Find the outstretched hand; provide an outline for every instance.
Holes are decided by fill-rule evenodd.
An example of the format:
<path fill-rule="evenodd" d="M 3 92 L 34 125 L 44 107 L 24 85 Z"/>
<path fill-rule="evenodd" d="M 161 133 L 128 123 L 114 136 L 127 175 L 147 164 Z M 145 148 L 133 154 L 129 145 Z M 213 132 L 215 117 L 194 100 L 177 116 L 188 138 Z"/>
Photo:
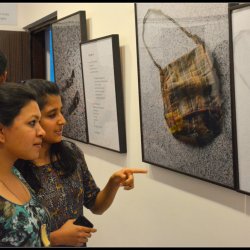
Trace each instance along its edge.
<path fill-rule="evenodd" d="M 133 174 L 140 174 L 140 173 L 144 174 L 148 172 L 145 168 L 122 168 L 121 170 L 117 171 L 111 175 L 108 182 L 103 190 L 98 193 L 94 206 L 91 209 L 92 212 L 96 214 L 101 214 L 109 208 L 113 201 L 120 186 L 123 186 L 125 190 L 129 190 L 134 188 L 134 178 Z"/>
<path fill-rule="evenodd" d="M 148 172 L 146 169 L 142 168 L 124 168 L 116 172 L 111 176 L 111 180 L 112 180 L 114 184 L 119 184 L 119 185 L 124 187 L 125 190 L 129 190 L 134 188 L 134 178 L 133 174 L 142 173 L 144 174 Z"/>

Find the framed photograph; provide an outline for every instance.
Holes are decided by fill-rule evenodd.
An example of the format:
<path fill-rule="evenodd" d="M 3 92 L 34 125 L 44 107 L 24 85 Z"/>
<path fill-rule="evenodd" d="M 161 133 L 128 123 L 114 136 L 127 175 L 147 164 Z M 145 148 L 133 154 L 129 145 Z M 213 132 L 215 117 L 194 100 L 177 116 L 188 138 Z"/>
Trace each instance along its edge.
<path fill-rule="evenodd" d="M 87 39 L 86 18 L 85 11 L 79 11 L 56 21 L 52 25 L 53 56 L 54 58 L 54 70 L 55 80 L 59 85 L 62 95 L 64 110 L 63 110 L 67 123 L 64 128 L 63 135 L 66 137 L 86 143 L 88 143 L 85 100 L 82 78 L 81 59 L 80 49 L 79 46 L 80 42 L 88 40 Z"/>
<path fill-rule="evenodd" d="M 84 42 L 80 46 L 81 50 L 82 68 L 86 102 L 87 120 L 89 143 L 98 146 L 122 153 L 126 153 L 126 144 L 125 123 L 124 114 L 123 95 L 120 59 L 119 36 L 115 34 Z"/>
<path fill-rule="evenodd" d="M 232 189 L 235 189 L 236 182 L 235 177 L 236 168 L 233 157 L 234 153 L 232 125 L 232 104 L 231 97 L 232 91 L 230 77 L 228 7 L 228 3 L 136 3 L 135 8 L 137 43 L 141 130 L 142 161 Z"/>
<path fill-rule="evenodd" d="M 250 128 L 249 124 L 250 120 L 249 116 L 250 110 L 250 37 L 250 29 L 249 25 L 250 19 L 250 3 L 246 4 L 241 4 L 230 8 L 230 21 L 232 45 L 231 55 L 232 67 L 232 76 L 234 81 L 235 95 L 236 126 L 237 138 L 237 144 L 235 150 L 238 150 L 238 175 L 239 181 L 238 186 L 239 190 L 250 195 L 250 169 L 249 165 L 250 159 L 250 148 L 249 144 L 250 132 Z"/>

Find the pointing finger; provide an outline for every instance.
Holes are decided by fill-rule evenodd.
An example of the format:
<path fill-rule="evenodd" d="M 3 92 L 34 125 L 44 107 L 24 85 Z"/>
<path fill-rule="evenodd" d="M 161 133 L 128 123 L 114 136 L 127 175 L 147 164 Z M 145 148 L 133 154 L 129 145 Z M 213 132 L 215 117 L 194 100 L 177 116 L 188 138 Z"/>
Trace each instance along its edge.
<path fill-rule="evenodd" d="M 147 169 L 141 168 L 127 168 L 126 171 L 133 173 L 147 173 L 148 172 Z"/>

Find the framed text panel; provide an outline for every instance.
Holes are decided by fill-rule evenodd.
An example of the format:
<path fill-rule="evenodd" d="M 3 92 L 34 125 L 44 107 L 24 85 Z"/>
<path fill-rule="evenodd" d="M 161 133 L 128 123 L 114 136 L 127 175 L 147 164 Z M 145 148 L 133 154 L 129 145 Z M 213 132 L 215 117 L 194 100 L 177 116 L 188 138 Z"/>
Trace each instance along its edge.
<path fill-rule="evenodd" d="M 126 152 L 126 144 L 125 125 L 124 114 L 123 97 L 120 62 L 119 35 L 111 35 L 81 43 L 81 50 L 82 66 L 86 103 L 88 133 L 89 143 L 97 146 L 123 153 Z"/>

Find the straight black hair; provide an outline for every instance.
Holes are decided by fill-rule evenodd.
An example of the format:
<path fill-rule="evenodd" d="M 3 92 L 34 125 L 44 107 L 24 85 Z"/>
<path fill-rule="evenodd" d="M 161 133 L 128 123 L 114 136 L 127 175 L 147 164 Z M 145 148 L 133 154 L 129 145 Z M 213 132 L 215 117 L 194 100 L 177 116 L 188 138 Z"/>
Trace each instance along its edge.
<path fill-rule="evenodd" d="M 9 83 L 5 82 L 5 83 L 0 84 L 0 123 L 7 127 L 11 126 L 16 116 L 20 113 L 21 109 L 25 106 L 31 101 L 37 101 L 36 95 L 34 91 L 27 87 L 17 83 Z"/>

